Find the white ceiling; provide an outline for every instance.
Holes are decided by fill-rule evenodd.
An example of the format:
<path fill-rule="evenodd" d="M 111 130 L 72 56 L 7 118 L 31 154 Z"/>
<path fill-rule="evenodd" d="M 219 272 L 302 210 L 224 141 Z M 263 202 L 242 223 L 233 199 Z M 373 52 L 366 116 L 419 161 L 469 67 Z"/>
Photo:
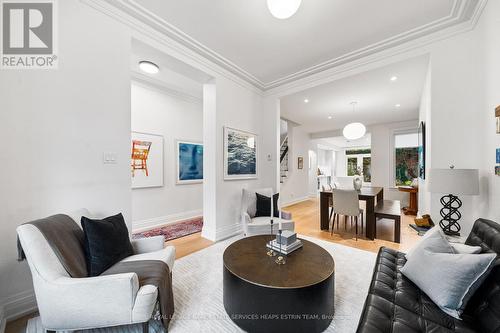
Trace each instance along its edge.
<path fill-rule="evenodd" d="M 337 130 L 341 129 L 350 122 L 361 122 L 366 125 L 396 122 L 418 119 L 418 111 L 428 66 L 428 56 L 422 56 L 339 80 L 288 96 L 281 99 L 281 117 L 288 119 L 301 125 L 306 132 L 313 133 Z M 354 112 L 350 103 L 357 100 L 358 103 Z M 397 81 L 390 81 L 391 76 L 398 76 Z M 305 99 L 309 99 L 309 103 L 304 103 Z M 399 108 L 394 106 L 400 104 Z M 333 119 L 328 119 L 329 115 Z"/>
<path fill-rule="evenodd" d="M 130 62 L 130 66 L 133 79 L 140 82 L 155 86 L 160 89 L 167 90 L 175 94 L 184 95 L 183 97 L 201 100 L 203 97 L 203 83 L 208 82 L 211 78 L 202 72 L 192 67 L 169 56 L 162 52 L 134 39 L 132 43 Z M 158 74 L 146 74 L 139 69 L 139 61 L 149 61 L 156 64 L 161 68 Z"/>
<path fill-rule="evenodd" d="M 340 59 L 347 59 L 363 50 L 363 54 L 419 37 L 468 20 L 478 4 L 477 0 L 303 0 L 298 12 L 288 20 L 275 19 L 269 12 L 265 0 L 130 0 L 108 1 L 112 4 L 131 13 L 140 19 L 174 36 L 177 40 L 200 53 L 228 67 L 265 88 L 290 77 L 313 72 L 312 67 L 323 69 L 320 65 Z"/>

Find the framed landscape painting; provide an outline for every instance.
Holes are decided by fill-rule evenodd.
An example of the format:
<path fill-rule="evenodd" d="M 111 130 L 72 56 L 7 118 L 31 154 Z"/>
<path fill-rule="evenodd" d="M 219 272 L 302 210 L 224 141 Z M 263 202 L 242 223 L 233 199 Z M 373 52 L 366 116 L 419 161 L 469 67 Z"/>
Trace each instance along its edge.
<path fill-rule="evenodd" d="M 203 183 L 203 144 L 197 142 L 177 140 L 176 145 L 177 175 L 176 184 L 186 184 Z"/>
<path fill-rule="evenodd" d="M 145 133 L 133 132 L 131 134 L 131 171 L 132 189 L 154 187 L 160 187 L 164 185 L 163 178 L 164 173 L 163 162 L 163 153 L 164 149 L 163 142 L 163 137 L 159 135 Z"/>
<path fill-rule="evenodd" d="M 224 127 L 224 180 L 253 179 L 257 178 L 258 158 L 258 136 L 252 133 L 235 129 L 228 127 Z"/>

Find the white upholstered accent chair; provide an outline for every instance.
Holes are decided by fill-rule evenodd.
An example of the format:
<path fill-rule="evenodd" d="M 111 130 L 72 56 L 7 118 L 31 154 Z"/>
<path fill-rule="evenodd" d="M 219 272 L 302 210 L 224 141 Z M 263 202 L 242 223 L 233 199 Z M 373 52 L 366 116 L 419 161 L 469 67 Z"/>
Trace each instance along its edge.
<path fill-rule="evenodd" d="M 347 223 L 347 218 L 350 218 L 351 226 L 354 219 L 355 224 L 356 240 L 358 235 L 358 222 L 361 217 L 361 225 L 363 229 L 363 219 L 364 211 L 359 206 L 359 199 L 358 192 L 354 190 L 332 189 L 333 195 L 332 194 L 333 203 L 333 209 L 334 213 L 333 218 L 331 233 L 333 235 L 335 220 L 337 220 L 337 229 L 339 229 L 339 223 L 340 215 L 343 215 L 345 218 L 345 226 Z"/>
<path fill-rule="evenodd" d="M 43 326 L 49 331 L 89 329 L 142 323 L 144 332 L 148 329 L 147 323 L 151 318 L 156 306 L 158 293 L 156 285 L 145 285 L 139 288 L 138 276 L 134 273 L 129 273 L 83 278 L 71 278 L 38 228 L 33 225 L 27 224 L 18 227 L 17 232 L 32 274 L 33 281 L 38 308 Z M 165 247 L 163 236 L 131 240 L 135 254 L 123 260 L 125 261 L 142 260 L 160 260 L 165 262 L 172 272 L 175 258 L 175 248 L 171 246 Z M 86 209 L 70 215 L 80 226 L 81 215 L 91 216 Z"/>
<path fill-rule="evenodd" d="M 242 194 L 241 217 L 241 223 L 242 223 L 245 236 L 249 236 L 270 234 L 271 230 L 270 221 L 270 216 L 264 217 L 255 217 L 256 211 L 256 193 L 258 193 L 270 197 L 274 194 L 272 188 L 262 188 L 260 189 L 243 189 Z M 287 230 L 294 231 L 294 222 L 291 218 L 291 214 L 286 214 L 282 212 L 281 219 L 277 218 L 273 218 L 274 225 L 273 226 L 273 233 L 276 234 L 278 230 L 279 221 L 281 220 L 283 230 Z"/>

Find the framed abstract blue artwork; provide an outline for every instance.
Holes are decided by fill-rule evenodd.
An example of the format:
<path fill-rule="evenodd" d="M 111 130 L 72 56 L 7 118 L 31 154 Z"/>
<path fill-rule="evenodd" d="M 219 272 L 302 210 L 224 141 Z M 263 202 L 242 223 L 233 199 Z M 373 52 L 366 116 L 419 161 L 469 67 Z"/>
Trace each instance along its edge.
<path fill-rule="evenodd" d="M 197 142 L 183 141 L 178 140 L 176 143 L 177 167 L 177 177 L 176 184 L 184 184 L 203 183 L 203 144 Z"/>
<path fill-rule="evenodd" d="M 258 136 L 252 133 L 227 127 L 224 127 L 224 180 L 253 179 L 257 178 L 258 159 Z"/>
<path fill-rule="evenodd" d="M 496 151 L 496 163 L 499 164 L 500 164 L 500 148 L 497 148 Z"/>

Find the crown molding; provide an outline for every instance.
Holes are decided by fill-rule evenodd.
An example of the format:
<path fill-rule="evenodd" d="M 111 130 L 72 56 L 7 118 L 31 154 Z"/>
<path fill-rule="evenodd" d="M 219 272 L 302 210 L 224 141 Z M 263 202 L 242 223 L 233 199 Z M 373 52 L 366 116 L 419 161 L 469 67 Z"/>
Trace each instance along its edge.
<path fill-rule="evenodd" d="M 155 79 L 143 74 L 136 71 L 132 71 L 131 76 L 132 82 L 149 88 L 153 88 L 172 97 L 191 103 L 199 104 L 201 105 L 203 101 L 203 98 L 194 95 L 177 87 L 169 85 L 163 81 Z"/>
<path fill-rule="evenodd" d="M 319 73 L 332 69 L 404 44 L 409 44 L 416 40 L 421 47 L 423 41 L 427 44 L 444 38 L 441 31 L 445 30 L 449 32 L 448 37 L 459 33 L 468 31 L 473 29 L 478 21 L 488 0 L 454 0 L 451 12 L 447 16 L 416 28 L 327 61 L 304 69 L 270 82 L 264 82 L 223 56 L 194 39 L 149 10 L 138 4 L 136 0 L 81 0 L 94 8 L 113 16 L 128 24 L 131 28 L 143 30 L 144 26 L 149 27 L 185 48 L 184 53 L 188 49 L 198 56 L 197 60 L 224 75 L 231 74 L 262 92 L 266 93 L 270 90 Z M 142 27 L 138 27 L 138 22 L 143 23 Z M 151 37 L 150 29 L 147 35 Z M 103 2 L 107 4 L 105 9 Z M 213 64 L 220 68 L 214 68 Z"/>
<path fill-rule="evenodd" d="M 468 31 L 474 28 L 488 0 L 454 0 L 451 13 L 447 16 L 427 24 L 381 41 L 338 57 L 302 70 L 265 84 L 264 89 L 266 91 L 289 83 L 357 60 L 404 44 L 408 44 L 418 40 L 425 40 L 427 45 L 441 38 L 439 33 L 447 28 L 450 32 L 449 36 Z M 466 29 L 462 28 L 466 25 Z"/>

